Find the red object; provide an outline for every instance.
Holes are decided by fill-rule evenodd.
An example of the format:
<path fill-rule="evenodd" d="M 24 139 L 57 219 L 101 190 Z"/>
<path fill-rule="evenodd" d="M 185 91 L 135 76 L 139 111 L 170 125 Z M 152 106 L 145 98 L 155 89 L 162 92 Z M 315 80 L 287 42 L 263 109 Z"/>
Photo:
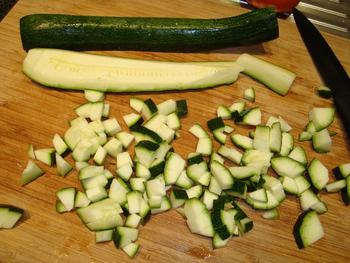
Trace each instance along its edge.
<path fill-rule="evenodd" d="M 300 1 L 301 0 L 247 0 L 249 4 L 250 4 L 255 7 L 259 8 L 266 7 L 271 7 L 271 6 L 275 7 L 276 11 L 279 12 L 290 12 L 294 6 L 295 7 Z"/>

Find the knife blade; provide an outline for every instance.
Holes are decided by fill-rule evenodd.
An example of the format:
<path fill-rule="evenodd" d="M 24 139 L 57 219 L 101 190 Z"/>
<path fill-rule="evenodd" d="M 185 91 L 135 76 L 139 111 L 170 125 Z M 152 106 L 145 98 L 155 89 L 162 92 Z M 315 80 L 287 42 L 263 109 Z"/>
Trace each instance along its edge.
<path fill-rule="evenodd" d="M 339 115 L 348 138 L 348 143 L 350 146 L 350 80 L 345 70 L 328 44 L 321 34 L 311 22 L 300 11 L 295 8 L 292 11 L 298 30 L 318 71 L 326 86 L 330 88 L 332 91 L 333 98 L 336 109 Z"/>

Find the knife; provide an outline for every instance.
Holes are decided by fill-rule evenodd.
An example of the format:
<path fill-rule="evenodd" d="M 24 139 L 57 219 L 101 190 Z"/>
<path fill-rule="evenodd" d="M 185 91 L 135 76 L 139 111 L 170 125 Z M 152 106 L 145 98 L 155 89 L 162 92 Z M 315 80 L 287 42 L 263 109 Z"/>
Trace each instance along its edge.
<path fill-rule="evenodd" d="M 332 91 L 333 98 L 336 109 L 342 121 L 343 126 L 347 135 L 349 146 L 350 138 L 350 80 L 345 70 L 326 41 L 315 27 L 303 14 L 295 8 L 293 8 L 292 12 L 298 29 L 305 44 L 319 73 L 327 87 L 329 87 Z"/>

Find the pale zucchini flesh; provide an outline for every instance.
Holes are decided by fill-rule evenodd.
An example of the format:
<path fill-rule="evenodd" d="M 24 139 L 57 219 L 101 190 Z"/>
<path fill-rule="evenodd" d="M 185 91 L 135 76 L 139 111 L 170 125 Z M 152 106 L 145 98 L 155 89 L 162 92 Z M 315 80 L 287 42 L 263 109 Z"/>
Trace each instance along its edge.
<path fill-rule="evenodd" d="M 46 86 L 63 89 L 107 91 L 116 92 L 127 92 L 148 91 L 171 90 L 197 89 L 232 83 L 237 79 L 238 75 L 244 68 L 234 63 L 230 64 L 225 63 L 221 67 L 218 61 L 216 64 L 206 64 L 202 65 L 198 63 L 194 64 L 189 63 L 169 62 L 152 61 L 131 59 L 103 56 L 56 49 L 37 48 L 29 50 L 23 64 L 23 72 L 33 80 Z"/>

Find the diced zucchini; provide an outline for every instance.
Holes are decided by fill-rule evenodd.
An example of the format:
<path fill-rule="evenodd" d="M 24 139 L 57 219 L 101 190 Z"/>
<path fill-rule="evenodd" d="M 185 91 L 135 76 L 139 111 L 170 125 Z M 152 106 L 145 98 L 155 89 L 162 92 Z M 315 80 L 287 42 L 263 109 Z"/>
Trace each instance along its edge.
<path fill-rule="evenodd" d="M 157 196 L 161 197 L 165 195 L 166 193 L 165 186 L 165 182 L 159 178 L 157 176 L 155 179 L 149 180 L 145 182 L 145 187 L 148 198 L 150 198 L 153 196 Z"/>
<path fill-rule="evenodd" d="M 225 190 L 226 189 L 230 189 L 233 185 L 234 180 L 229 171 L 226 167 L 218 162 L 214 161 L 211 165 L 211 172 L 219 184 L 221 188 L 221 189 Z"/>
<path fill-rule="evenodd" d="M 142 197 L 142 193 L 138 191 L 131 191 L 126 194 L 126 197 L 128 206 L 128 210 L 130 214 L 135 214 L 140 212 L 140 203 L 139 201 Z"/>
<path fill-rule="evenodd" d="M 107 155 L 107 153 L 106 149 L 101 146 L 99 146 L 93 158 L 94 162 L 99 165 L 103 165 L 102 164 L 104 161 Z"/>
<path fill-rule="evenodd" d="M 86 189 L 86 194 L 88 198 L 91 202 L 96 202 L 104 199 L 109 196 L 104 186 L 98 185 L 99 186 L 94 186 L 96 187 Z"/>
<path fill-rule="evenodd" d="M 303 176 L 299 176 L 295 178 L 294 179 L 298 189 L 298 195 L 300 195 L 305 191 L 311 187 L 311 186 L 308 180 Z"/>
<path fill-rule="evenodd" d="M 203 198 L 202 200 L 203 202 L 206 206 L 208 210 L 211 210 L 213 208 L 213 204 L 214 200 L 216 200 L 220 197 L 217 194 L 213 193 L 208 190 L 204 190 Z"/>
<path fill-rule="evenodd" d="M 213 130 L 213 135 L 214 137 L 219 143 L 224 144 L 225 144 L 226 139 L 227 137 L 225 133 L 224 132 L 224 127 L 218 129 L 214 131 Z"/>
<path fill-rule="evenodd" d="M 17 223 L 22 217 L 24 213 L 24 210 L 20 208 L 11 205 L 1 204 L 0 205 L 0 229 L 10 229 L 14 228 Z"/>
<path fill-rule="evenodd" d="M 226 125 L 225 126 L 223 132 L 228 134 L 233 132 L 234 130 L 234 128 L 230 126 Z"/>
<path fill-rule="evenodd" d="M 146 178 L 135 178 L 133 177 L 129 179 L 130 186 L 132 190 L 142 192 L 146 191 L 145 190 L 144 183 L 146 180 Z"/>
<path fill-rule="evenodd" d="M 102 117 L 108 118 L 109 117 L 110 109 L 110 104 L 106 103 L 104 103 L 103 108 Z"/>
<path fill-rule="evenodd" d="M 156 132 L 162 139 L 163 140 L 168 142 L 169 144 L 175 137 L 175 131 L 167 126 L 167 125 L 163 123 L 163 124 L 159 125 L 161 126 L 156 130 Z"/>
<path fill-rule="evenodd" d="M 102 117 L 103 113 L 104 103 L 102 102 L 91 102 L 90 108 L 90 112 L 89 117 L 92 121 L 96 120 L 100 120 Z"/>
<path fill-rule="evenodd" d="M 141 125 L 143 123 L 143 119 L 141 115 L 139 114 L 133 113 L 128 114 L 123 116 L 124 121 L 129 128 L 135 125 Z"/>
<path fill-rule="evenodd" d="M 307 141 L 312 140 L 313 134 L 305 131 L 304 131 L 300 133 L 299 136 L 299 141 Z"/>
<path fill-rule="evenodd" d="M 86 194 L 80 191 L 77 191 L 75 196 L 74 205 L 75 208 L 85 207 L 89 205 L 90 204 L 90 200 L 87 198 Z"/>
<path fill-rule="evenodd" d="M 219 183 L 215 177 L 213 175 L 210 180 L 209 188 L 208 189 L 209 191 L 218 195 L 220 195 L 222 193 L 222 189 Z"/>
<path fill-rule="evenodd" d="M 116 134 L 116 138 L 120 141 L 125 149 L 127 149 L 130 145 L 134 139 L 134 135 L 131 134 L 127 132 L 121 131 Z"/>
<path fill-rule="evenodd" d="M 118 178 L 119 179 L 113 179 L 109 190 L 109 197 L 115 201 L 120 204 L 124 204 L 127 200 L 126 198 L 126 194 L 130 191 L 128 187 L 122 179 Z"/>
<path fill-rule="evenodd" d="M 270 146 L 270 150 L 277 153 L 281 152 L 282 142 L 282 133 L 281 126 L 280 122 L 276 122 L 271 125 L 269 141 Z"/>
<path fill-rule="evenodd" d="M 243 96 L 244 98 L 245 99 L 251 102 L 255 102 L 255 98 L 256 94 L 255 93 L 255 89 L 251 87 L 252 88 L 245 89 L 244 92 Z"/>
<path fill-rule="evenodd" d="M 232 104 L 229 108 L 229 109 L 231 113 L 236 112 L 241 113 L 245 108 L 245 102 L 243 101 L 239 101 L 241 102 L 236 102 Z"/>
<path fill-rule="evenodd" d="M 217 117 L 219 117 L 223 119 L 230 119 L 231 117 L 231 112 L 226 106 L 222 105 L 220 105 L 217 109 Z"/>
<path fill-rule="evenodd" d="M 312 190 L 308 189 L 307 190 L 303 192 L 300 196 L 300 204 L 303 211 L 306 211 L 310 209 L 311 207 L 319 202 L 320 202 L 320 200 L 319 198 Z"/>
<path fill-rule="evenodd" d="M 123 248 L 135 241 L 137 240 L 138 236 L 138 230 L 134 228 L 118 226 L 115 230 L 113 237 L 113 239 L 115 246 L 119 248 Z"/>
<path fill-rule="evenodd" d="M 58 154 L 64 156 L 67 152 L 68 154 L 69 149 L 67 145 L 61 137 L 60 135 L 56 134 L 55 134 L 53 138 L 53 145 L 55 149 L 55 150 Z"/>
<path fill-rule="evenodd" d="M 311 206 L 311 209 L 315 211 L 319 214 L 323 214 L 327 212 L 328 210 L 328 208 L 325 202 L 320 201 L 315 204 Z"/>
<path fill-rule="evenodd" d="M 327 129 L 323 129 L 323 130 L 316 132 L 314 134 L 312 138 L 312 145 L 314 150 L 319 153 L 325 153 L 330 151 L 332 143 L 330 135 Z"/>
<path fill-rule="evenodd" d="M 131 258 L 134 258 L 139 250 L 140 246 L 140 245 L 135 243 L 131 243 L 123 247 L 122 246 L 122 250 Z"/>
<path fill-rule="evenodd" d="M 278 175 L 283 176 L 287 176 L 293 178 L 294 178 L 303 174 L 305 170 L 305 169 L 304 165 L 297 161 L 289 157 L 285 157 L 281 156 L 283 157 L 275 157 L 271 159 L 271 163 L 272 167 Z"/>
<path fill-rule="evenodd" d="M 140 113 L 141 113 L 142 107 L 143 109 L 143 104 L 144 104 L 143 100 L 136 98 L 130 98 L 129 104 L 131 108 L 132 108 L 136 111 Z"/>
<path fill-rule="evenodd" d="M 341 164 L 334 168 L 333 171 L 334 174 L 337 179 L 344 178 L 346 178 L 349 174 L 350 176 L 350 163 L 343 163 L 345 164 Z"/>
<path fill-rule="evenodd" d="M 350 176 L 347 176 L 346 179 L 346 188 L 341 189 L 341 196 L 343 201 L 346 206 L 348 206 L 350 203 Z"/>
<path fill-rule="evenodd" d="M 320 97 L 328 99 L 332 97 L 332 93 L 331 89 L 325 86 L 320 86 L 319 88 L 318 86 L 317 92 Z"/>
<path fill-rule="evenodd" d="M 248 193 L 248 196 L 255 201 L 263 202 L 267 202 L 268 201 L 266 191 L 265 189 L 258 189 L 258 190 Z"/>
<path fill-rule="evenodd" d="M 151 214 L 156 214 L 164 212 L 170 210 L 172 208 L 171 203 L 168 197 L 166 195 L 161 198 L 161 200 L 160 207 L 156 208 L 152 208 L 151 210 Z"/>
<path fill-rule="evenodd" d="M 309 167 L 308 168 L 308 173 L 310 177 L 312 183 L 315 188 L 319 190 L 323 189 L 327 184 L 329 180 L 328 171 L 328 170 L 318 159 L 314 158 L 310 163 Z"/>
<path fill-rule="evenodd" d="M 191 188 L 193 186 L 193 182 L 187 175 L 187 174 L 186 170 L 183 170 L 179 176 L 176 182 L 176 185 L 182 188 L 187 189 Z"/>
<path fill-rule="evenodd" d="M 214 229 L 211 220 L 210 214 L 208 210 L 203 202 L 196 198 L 191 198 L 193 199 L 190 199 L 185 202 L 184 211 L 187 220 L 186 221 L 189 228 L 192 233 L 200 234 L 201 235 L 210 237 L 214 236 Z"/>
<path fill-rule="evenodd" d="M 58 176 L 59 175 L 63 177 L 67 175 L 73 168 L 66 160 L 57 153 L 55 153 L 55 162 L 56 164 Z"/>
<path fill-rule="evenodd" d="M 170 99 L 165 101 L 157 105 L 158 112 L 159 114 L 168 115 L 172 113 L 176 112 L 177 106 L 176 101 L 172 100 L 174 99 Z"/>
<path fill-rule="evenodd" d="M 163 140 L 160 135 L 145 126 L 133 125 L 130 129 L 132 133 L 135 137 L 136 140 L 137 136 L 140 136 L 141 140 L 148 140 L 153 141 L 157 143 L 159 143 Z M 154 117 L 158 116 L 160 115 L 157 115 Z M 137 143 L 140 141 L 136 141 Z M 151 121 L 153 119 L 152 117 Z"/>
<path fill-rule="evenodd" d="M 57 191 L 56 194 L 56 195 L 58 198 L 62 203 L 66 209 L 66 211 L 71 211 L 74 207 L 74 203 L 75 199 L 76 189 L 72 187 L 68 187 L 70 188 L 63 188 Z"/>
<path fill-rule="evenodd" d="M 158 110 L 156 105 L 153 101 L 153 100 L 149 98 L 143 102 L 143 104 L 141 112 L 143 115 L 147 120 L 151 118 L 152 116 L 156 114 Z"/>
<path fill-rule="evenodd" d="M 263 218 L 268 219 L 274 220 L 279 219 L 280 215 L 279 217 L 279 212 L 277 208 L 273 208 L 275 209 L 268 210 L 266 211 L 262 214 Z"/>
<path fill-rule="evenodd" d="M 112 138 L 103 146 L 105 150 L 106 150 L 109 155 L 115 158 L 117 158 L 117 155 L 121 152 L 122 152 L 123 147 L 121 142 L 117 139 L 116 138 Z"/>
<path fill-rule="evenodd" d="M 298 195 L 299 193 L 299 189 L 297 184 L 295 180 L 295 179 L 285 176 L 280 178 L 283 188 L 285 191 L 291 194 L 295 194 Z"/>
<path fill-rule="evenodd" d="M 97 166 L 89 165 L 83 168 L 79 171 L 79 180 L 82 180 L 88 178 L 93 177 L 97 175 L 103 174 L 104 170 L 104 167 L 102 166 Z"/>
<path fill-rule="evenodd" d="M 177 130 L 181 128 L 181 125 L 180 120 L 177 114 L 177 113 L 173 112 L 175 113 L 172 113 L 168 115 L 167 114 L 167 119 L 166 124 L 170 129 Z"/>
<path fill-rule="evenodd" d="M 249 137 L 238 134 L 235 134 L 231 136 L 231 139 L 234 144 L 239 147 L 246 150 L 247 149 L 252 149 L 253 147 L 253 140 L 250 138 Z"/>
<path fill-rule="evenodd" d="M 167 116 L 162 114 L 156 114 L 148 120 L 147 121 L 143 126 L 150 130 L 154 132 L 155 132 L 159 129 L 161 125 L 166 123 L 167 119 Z"/>
<path fill-rule="evenodd" d="M 103 101 L 104 99 L 104 92 L 99 91 L 95 90 L 84 90 L 84 95 L 87 101 L 92 102 L 96 102 Z"/>
<path fill-rule="evenodd" d="M 263 176 L 264 183 L 263 186 L 267 191 L 267 192 L 271 192 L 271 193 L 278 202 L 282 202 L 285 198 L 285 193 L 283 187 L 281 183 L 277 178 L 270 176 L 264 175 L 266 176 Z M 269 196 L 268 197 L 269 199 Z"/>
<path fill-rule="evenodd" d="M 307 247 L 311 245 L 320 239 L 324 236 L 324 233 L 322 225 L 320 221 L 316 212 L 314 211 L 306 211 L 299 216 L 297 220 L 293 230 L 296 241 L 297 244 L 299 249 L 301 249 Z"/>
<path fill-rule="evenodd" d="M 104 126 L 106 134 L 110 136 L 114 136 L 116 134 L 121 131 L 121 128 L 118 122 L 115 118 L 111 118 L 113 119 L 109 119 L 105 120 L 102 122 Z"/>
<path fill-rule="evenodd" d="M 63 213 L 67 212 L 66 208 L 65 207 L 61 201 L 60 200 L 56 200 L 56 206 L 55 204 L 56 212 L 59 213 Z"/>
<path fill-rule="evenodd" d="M 255 176 L 260 175 L 260 170 L 254 167 L 250 166 L 235 166 L 233 167 L 229 167 L 229 170 L 233 178 L 238 179 L 246 179 Z"/>
<path fill-rule="evenodd" d="M 289 157 L 301 163 L 305 166 L 306 166 L 308 162 L 306 153 L 304 149 L 300 146 L 296 146 L 289 154 L 288 157 Z"/>
<path fill-rule="evenodd" d="M 169 153 L 168 153 L 164 169 L 164 177 L 165 183 L 166 185 L 175 184 L 182 171 L 184 170 L 186 162 L 185 161 L 181 156 L 173 152 Z"/>
<path fill-rule="evenodd" d="M 131 164 L 129 165 L 133 166 L 133 162 L 128 152 L 121 152 L 120 154 L 119 152 L 116 158 L 117 164 L 117 168 L 119 168 L 125 165 L 126 164 Z"/>
<path fill-rule="evenodd" d="M 245 125 L 256 126 L 260 124 L 261 124 L 261 111 L 259 107 L 256 107 L 249 110 L 244 114 L 240 123 Z"/>
<path fill-rule="evenodd" d="M 338 192 L 342 189 L 346 187 L 346 180 L 344 179 L 340 180 L 338 180 L 333 182 L 326 185 L 326 188 L 327 192 Z"/>
<path fill-rule="evenodd" d="M 242 156 L 241 161 L 243 165 L 250 165 L 250 164 L 259 162 L 260 163 L 267 167 L 270 166 L 270 162 L 272 154 L 273 153 L 264 152 L 257 150 L 253 149 L 249 149 L 245 151 Z"/>
<path fill-rule="evenodd" d="M 284 132 L 282 134 L 282 138 L 281 149 L 279 153 L 282 156 L 288 156 L 288 155 L 292 150 L 294 146 L 294 141 L 293 137 L 290 133 Z"/>
<path fill-rule="evenodd" d="M 133 228 L 137 228 L 138 227 L 140 223 L 142 218 L 139 215 L 135 214 L 131 214 L 126 218 L 125 225 L 125 226 Z"/>
<path fill-rule="evenodd" d="M 222 118 L 221 117 L 217 117 L 212 119 L 208 121 L 207 120 L 207 125 L 210 131 L 212 131 L 212 132 L 216 130 L 224 127 L 225 125 Z"/>
<path fill-rule="evenodd" d="M 116 174 L 125 181 L 128 181 L 132 174 L 133 173 L 132 166 L 130 163 L 127 163 L 122 166 L 118 168 L 117 167 Z"/>
<path fill-rule="evenodd" d="M 54 164 L 55 160 L 55 149 L 53 148 L 46 148 L 42 149 L 38 149 L 34 151 L 34 152 L 36 159 L 44 163 L 49 166 L 51 166 Z"/>
<path fill-rule="evenodd" d="M 195 186 L 194 186 L 186 190 L 186 193 L 188 197 L 188 199 L 193 198 L 198 198 L 198 200 L 201 196 L 203 192 L 203 189 L 201 185 L 197 185 Z"/>
<path fill-rule="evenodd" d="M 326 128 L 332 124 L 334 120 L 335 114 L 335 109 L 333 108 L 313 108 L 309 113 L 309 120 L 312 121 L 312 122 L 315 127 L 316 131 L 320 131 Z"/>
<path fill-rule="evenodd" d="M 177 208 L 183 205 L 188 198 L 189 200 L 189 198 L 186 191 L 181 189 L 173 189 L 171 193 L 170 194 L 170 200 L 172 208 Z"/>
<path fill-rule="evenodd" d="M 88 122 L 86 118 L 82 117 L 78 116 L 80 117 L 78 117 L 74 119 L 69 121 L 69 125 L 72 126 L 81 126 L 83 127 L 88 125 Z"/>
<path fill-rule="evenodd" d="M 212 243 L 213 249 L 216 249 L 221 248 L 226 246 L 230 240 L 232 236 L 230 236 L 227 238 L 223 240 L 221 238 L 219 234 L 215 233 L 213 239 L 212 238 Z"/>
<path fill-rule="evenodd" d="M 139 162 L 136 162 L 135 167 L 135 175 L 140 178 L 142 178 L 149 179 L 151 176 L 151 174 L 148 168 L 144 165 Z"/>
<path fill-rule="evenodd" d="M 114 238 L 113 237 L 114 229 L 107 229 L 109 230 L 105 230 L 97 231 L 95 233 L 95 241 L 96 243 L 100 243 L 110 241 Z"/>
<path fill-rule="evenodd" d="M 107 198 L 100 201 L 91 204 L 86 207 L 84 207 L 77 209 L 77 213 L 82 221 L 90 230 L 95 231 L 101 230 L 112 229 L 123 224 L 123 221 L 121 216 L 122 210 L 118 202 L 110 198 Z"/>
<path fill-rule="evenodd" d="M 72 153 L 72 157 L 73 157 L 75 161 L 88 161 L 90 158 L 91 154 L 91 150 L 92 144 L 89 140 L 85 139 L 82 140 L 81 139 L 74 149 Z"/>
<path fill-rule="evenodd" d="M 231 188 L 232 189 L 229 189 L 225 192 L 231 196 L 238 197 L 244 199 L 246 198 L 247 192 L 247 184 L 245 182 L 238 180 L 234 180 L 234 182 Z"/>
<path fill-rule="evenodd" d="M 200 153 L 205 156 L 209 156 L 212 153 L 213 149 L 213 145 L 212 140 L 208 137 L 202 137 L 201 139 L 200 137 L 197 143 L 196 150 L 197 153 Z"/>
<path fill-rule="evenodd" d="M 182 118 L 187 115 L 188 111 L 187 105 L 187 101 L 183 99 L 182 100 L 178 100 L 176 101 L 177 111 L 176 109 L 177 115 L 180 117 L 178 118 Z"/>
<path fill-rule="evenodd" d="M 138 159 L 139 162 L 147 167 L 149 167 L 154 160 L 155 159 L 154 154 L 155 156 L 155 151 L 159 148 L 159 144 L 149 141 L 141 141 L 135 145 L 135 154 Z"/>
<path fill-rule="evenodd" d="M 25 169 L 23 170 L 20 181 L 21 186 L 23 186 L 33 181 L 44 174 L 45 173 L 40 167 L 36 165 L 34 161 L 30 160 L 29 160 Z"/>
<path fill-rule="evenodd" d="M 209 136 L 207 132 L 198 124 L 194 124 L 189 130 L 189 132 L 199 139 L 204 138 L 208 138 Z"/>
<path fill-rule="evenodd" d="M 255 135 L 253 141 L 253 147 L 258 150 L 264 152 L 270 152 L 270 128 L 267 126 L 257 125 L 255 131 Z"/>
<path fill-rule="evenodd" d="M 233 162 L 237 164 L 240 164 L 242 158 L 242 154 L 238 151 L 233 148 L 231 148 L 221 145 L 217 152 L 222 156 Z"/>

